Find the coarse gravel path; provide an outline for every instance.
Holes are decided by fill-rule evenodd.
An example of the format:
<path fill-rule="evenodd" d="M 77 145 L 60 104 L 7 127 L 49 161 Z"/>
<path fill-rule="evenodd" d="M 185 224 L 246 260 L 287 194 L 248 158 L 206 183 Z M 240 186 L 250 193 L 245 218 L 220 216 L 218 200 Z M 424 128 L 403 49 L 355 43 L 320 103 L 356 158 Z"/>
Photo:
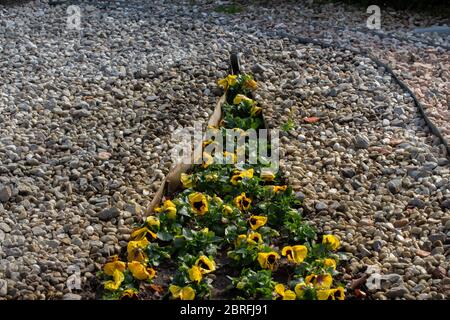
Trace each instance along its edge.
<path fill-rule="evenodd" d="M 294 129 L 281 135 L 282 167 L 294 187 L 305 200 L 305 214 L 320 230 L 336 232 L 342 240 L 347 262 L 344 277 L 350 283 L 370 270 L 384 277 L 381 285 L 368 291 L 374 298 L 429 299 L 448 299 L 450 295 L 450 273 L 448 263 L 450 219 L 450 165 L 443 145 L 429 131 L 409 96 L 393 80 L 390 75 L 368 58 L 349 51 L 299 44 L 269 33 L 278 30 L 356 48 L 370 49 L 380 59 L 392 65 L 394 70 L 413 90 L 443 132 L 448 136 L 448 52 L 441 46 L 448 46 L 448 37 L 411 34 L 408 30 L 416 22 L 430 23 L 430 18 L 410 15 L 406 18 L 395 12 L 387 14 L 384 39 L 371 32 L 354 31 L 364 27 L 365 12 L 335 4 L 322 6 L 304 4 L 248 5 L 238 15 L 214 12 L 218 2 L 182 1 L 75 1 L 51 7 L 46 0 L 0 7 L 0 299 L 86 299 L 95 297 L 95 274 L 110 255 L 117 253 L 125 245 L 134 223 L 148 205 L 170 166 L 169 152 L 173 146 L 171 134 L 177 127 L 192 127 L 194 121 L 207 121 L 221 93 L 215 81 L 226 74 L 229 52 L 237 48 L 242 54 L 243 66 L 255 75 L 260 84 L 259 98 L 265 105 L 269 124 L 276 129 L 291 119 Z M 81 31 L 67 29 L 67 4 L 79 5 L 82 15 Z M 82 289 L 70 292 L 66 282 L 74 267 L 79 269 Z M 302 119 L 311 116 L 319 117 L 318 123 L 308 124 Z M 401 41 L 391 35 L 409 39 Z"/>

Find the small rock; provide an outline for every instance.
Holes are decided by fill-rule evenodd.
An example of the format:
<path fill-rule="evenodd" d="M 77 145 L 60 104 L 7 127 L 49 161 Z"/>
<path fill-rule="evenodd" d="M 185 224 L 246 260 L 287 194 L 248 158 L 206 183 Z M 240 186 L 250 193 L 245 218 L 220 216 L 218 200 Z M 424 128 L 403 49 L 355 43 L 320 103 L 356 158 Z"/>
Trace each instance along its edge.
<path fill-rule="evenodd" d="M 419 257 L 423 257 L 421 258 L 429 256 L 431 253 L 427 251 L 419 249 L 415 251 L 417 252 L 416 253 Z"/>
<path fill-rule="evenodd" d="M 76 294 L 72 293 L 66 293 L 63 297 L 62 299 L 65 300 L 80 300 L 82 299 L 81 295 Z"/>
<path fill-rule="evenodd" d="M 317 211 L 320 211 L 325 210 L 329 207 L 323 202 L 318 202 L 315 207 Z"/>
<path fill-rule="evenodd" d="M 386 292 L 386 295 L 387 297 L 392 299 L 399 298 L 403 297 L 405 294 L 409 293 L 408 289 L 407 289 L 403 286 L 398 286 L 400 287 L 396 287 L 389 289 L 390 290 Z"/>
<path fill-rule="evenodd" d="M 439 233 L 433 234 L 428 237 L 428 239 L 432 242 L 430 243 L 435 243 L 437 241 L 445 242 L 446 236 L 446 234 L 441 232 Z"/>
<path fill-rule="evenodd" d="M 119 209 L 112 207 L 113 208 L 108 208 L 99 213 L 98 218 L 101 220 L 106 221 L 117 217 L 121 214 L 120 213 Z"/>
<path fill-rule="evenodd" d="M 11 231 L 11 227 L 7 224 L 3 222 L 0 222 L 0 229 L 2 230 L 6 233 L 12 232 Z"/>
<path fill-rule="evenodd" d="M 0 297 L 5 297 L 7 294 L 8 284 L 7 286 L 7 281 L 3 279 L 0 279 Z"/>
<path fill-rule="evenodd" d="M 9 186 L 2 186 L 4 187 L 0 187 L 0 202 L 2 202 L 4 203 L 10 200 L 12 194 Z"/>
<path fill-rule="evenodd" d="M 32 228 L 32 233 L 36 236 L 42 236 L 46 234 L 46 231 L 40 227 L 38 226 Z"/>
<path fill-rule="evenodd" d="M 425 207 L 425 202 L 418 198 L 415 198 L 411 199 L 408 203 L 408 205 L 412 207 L 416 207 L 421 209 Z"/>
<path fill-rule="evenodd" d="M 299 191 L 295 193 L 295 196 L 297 200 L 302 201 L 305 199 L 305 194 Z"/>
<path fill-rule="evenodd" d="M 406 219 L 401 219 L 394 222 L 393 224 L 395 228 L 401 228 L 407 225 L 409 221 L 405 218 Z"/>
<path fill-rule="evenodd" d="M 258 63 L 256 63 L 251 69 L 253 73 L 260 74 L 262 74 L 267 71 L 267 68 L 262 65 Z"/>
<path fill-rule="evenodd" d="M 356 149 L 368 149 L 370 143 L 368 139 L 365 135 L 361 134 L 358 134 L 355 138 L 355 145 Z"/>
<path fill-rule="evenodd" d="M 349 167 L 347 167 L 342 169 L 341 168 L 341 172 L 344 177 L 348 178 L 352 178 L 356 173 L 354 169 Z"/>
<path fill-rule="evenodd" d="M 401 188 L 402 183 L 401 179 L 394 179 L 390 181 L 386 185 L 388 189 L 392 194 L 398 194 Z"/>
<path fill-rule="evenodd" d="M 92 226 L 87 226 L 86 229 L 86 233 L 89 235 L 93 235 L 95 230 L 94 229 Z"/>

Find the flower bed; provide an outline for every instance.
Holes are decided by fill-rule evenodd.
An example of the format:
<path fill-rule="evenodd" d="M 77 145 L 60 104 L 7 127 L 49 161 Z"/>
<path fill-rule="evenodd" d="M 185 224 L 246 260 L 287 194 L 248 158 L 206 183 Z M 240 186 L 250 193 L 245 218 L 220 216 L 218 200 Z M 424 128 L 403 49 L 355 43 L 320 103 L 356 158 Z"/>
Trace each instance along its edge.
<path fill-rule="evenodd" d="M 317 236 L 316 232 L 301 216 L 301 203 L 295 196 L 280 173 L 269 170 L 266 163 L 258 160 L 256 164 L 236 163 L 236 153 L 210 154 L 206 151 L 216 140 L 203 140 L 203 163 L 194 166 L 188 173 L 181 173 L 180 180 L 184 189 L 165 197 L 141 225 L 134 230 L 123 256 L 113 256 L 98 275 L 103 284 L 103 299 L 141 298 L 146 299 L 277 299 L 292 300 L 299 299 L 344 300 L 344 288 L 332 278 L 337 274 L 338 255 L 334 252 L 339 248 L 339 240 L 333 235 Z M 229 75 L 218 83 L 226 90 L 221 107 L 221 120 L 217 128 L 209 128 L 219 135 L 225 135 L 227 129 L 233 129 L 238 136 L 245 136 L 246 130 L 266 128 L 261 107 L 253 98 L 252 92 L 258 85 L 249 74 Z M 218 164 L 217 157 L 227 158 L 230 164 Z M 249 150 L 245 148 L 244 153 L 248 155 Z"/>

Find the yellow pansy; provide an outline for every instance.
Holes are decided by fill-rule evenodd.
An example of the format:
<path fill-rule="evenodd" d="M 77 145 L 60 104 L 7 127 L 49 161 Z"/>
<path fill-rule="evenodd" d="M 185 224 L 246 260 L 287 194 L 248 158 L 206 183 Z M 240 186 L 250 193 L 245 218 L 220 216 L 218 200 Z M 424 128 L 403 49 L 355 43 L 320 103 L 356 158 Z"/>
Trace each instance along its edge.
<path fill-rule="evenodd" d="M 223 213 L 226 214 L 231 214 L 233 212 L 233 208 L 231 206 L 225 205 L 224 205 L 222 209 Z"/>
<path fill-rule="evenodd" d="M 239 172 L 239 171 L 234 174 L 230 180 L 233 185 L 237 185 L 240 182 L 245 178 L 250 179 L 253 177 L 254 172 L 253 168 L 246 170 Z"/>
<path fill-rule="evenodd" d="M 250 114 L 253 118 L 254 117 L 258 115 L 262 112 L 262 108 L 255 105 L 254 105 L 251 107 Z"/>
<path fill-rule="evenodd" d="M 282 186 L 273 186 L 273 192 L 276 193 L 283 191 L 286 191 L 287 187 L 286 185 Z"/>
<path fill-rule="evenodd" d="M 180 180 L 184 188 L 192 188 L 193 186 L 193 178 L 192 174 L 181 173 L 181 175 Z"/>
<path fill-rule="evenodd" d="M 249 223 L 252 230 L 256 230 L 260 227 L 265 225 L 266 224 L 268 219 L 267 218 L 266 216 L 260 216 L 252 215 L 249 219 Z"/>
<path fill-rule="evenodd" d="M 331 258 L 327 258 L 325 259 L 324 259 L 323 263 L 324 267 L 328 269 L 329 268 L 333 268 L 331 269 L 336 270 L 336 267 L 337 265 L 335 260 Z"/>
<path fill-rule="evenodd" d="M 257 88 L 257 83 L 256 81 L 252 79 L 249 79 L 245 81 L 243 85 L 246 89 L 247 88 L 254 90 Z"/>
<path fill-rule="evenodd" d="M 236 245 L 239 246 L 243 241 L 247 241 L 247 235 L 243 234 L 240 235 L 239 234 L 236 240 Z"/>
<path fill-rule="evenodd" d="M 237 80 L 237 75 L 228 75 L 227 77 L 219 80 L 218 83 L 221 86 L 226 90 L 231 86 L 233 86 L 236 84 Z"/>
<path fill-rule="evenodd" d="M 201 270 L 198 266 L 194 265 L 188 271 L 189 279 L 192 281 L 196 282 L 200 282 L 202 278 L 202 274 Z"/>
<path fill-rule="evenodd" d="M 299 264 L 299 263 L 303 262 L 307 255 L 308 250 L 306 246 L 302 245 L 295 245 L 293 246 L 285 246 L 282 250 L 282 255 L 287 257 L 288 261 Z"/>
<path fill-rule="evenodd" d="M 175 219 L 176 217 L 177 209 L 175 204 L 170 200 L 165 200 L 162 207 L 155 209 L 155 211 L 159 213 L 162 212 L 166 212 L 168 217 L 171 219 Z M 147 219 L 147 223 L 149 226 L 155 226 L 159 229 L 159 219 L 155 217 L 150 219 L 154 219 L 152 220 L 148 220 L 151 216 L 150 215 Z"/>
<path fill-rule="evenodd" d="M 107 290 L 114 291 L 118 289 L 123 281 L 124 281 L 124 274 L 119 269 L 115 269 L 113 272 L 112 277 L 113 275 L 113 280 L 109 280 L 104 283 L 104 288 Z"/>
<path fill-rule="evenodd" d="M 277 266 L 277 261 L 280 257 L 278 253 L 273 251 L 271 252 L 262 252 L 258 253 L 258 255 L 257 259 L 261 267 L 265 269 L 275 270 Z"/>
<path fill-rule="evenodd" d="M 303 299 L 304 297 L 305 290 L 307 287 L 311 287 L 311 285 L 307 285 L 303 282 L 296 284 L 294 290 L 296 294 L 299 299 Z"/>
<path fill-rule="evenodd" d="M 339 240 L 336 236 L 332 235 L 324 235 L 323 238 L 322 243 L 327 246 L 332 250 L 334 250 L 338 249 L 340 245 L 340 241 Z"/>
<path fill-rule="evenodd" d="M 188 286 L 182 288 L 178 286 L 174 285 L 170 285 L 169 288 L 170 293 L 171 291 L 172 297 L 172 298 L 176 299 L 185 300 L 194 300 L 195 296 L 195 291 L 192 287 Z"/>
<path fill-rule="evenodd" d="M 247 237 L 247 242 L 251 244 L 259 244 L 263 243 L 262 237 L 260 233 L 256 232 L 251 232 Z"/>
<path fill-rule="evenodd" d="M 133 261 L 128 263 L 128 268 L 132 274 L 135 279 L 140 280 L 145 280 L 152 279 L 156 275 L 156 271 L 152 268 L 149 268 L 137 261 Z"/>
<path fill-rule="evenodd" d="M 190 194 L 188 197 L 190 205 L 192 210 L 195 214 L 203 216 L 207 211 L 208 213 L 208 202 L 206 196 L 201 193 L 197 192 Z"/>
<path fill-rule="evenodd" d="M 282 284 L 278 284 L 276 285 L 275 286 L 275 296 L 274 300 L 295 300 L 296 298 L 296 293 L 291 290 L 286 290 L 284 285 Z"/>
<path fill-rule="evenodd" d="M 320 300 L 343 300 L 345 299 L 344 288 L 340 287 L 339 287 L 335 289 L 317 290 L 317 299 Z"/>
<path fill-rule="evenodd" d="M 216 266 L 214 261 L 208 258 L 207 256 L 203 255 L 196 260 L 196 261 L 194 265 L 197 266 L 202 274 L 210 273 L 216 270 Z"/>
<path fill-rule="evenodd" d="M 246 197 L 246 195 L 244 191 L 240 196 L 235 197 L 234 202 L 237 207 L 242 211 L 250 209 L 249 208 L 251 203 L 251 199 Z"/>
<path fill-rule="evenodd" d="M 126 263 L 118 260 L 118 256 L 116 255 L 115 255 L 111 257 L 111 259 L 112 261 L 105 264 L 103 270 L 106 275 L 113 276 L 115 270 L 119 270 L 120 272 L 124 272 L 126 268 Z"/>
<path fill-rule="evenodd" d="M 232 103 L 236 105 L 243 101 L 251 105 L 255 104 L 255 101 L 249 98 L 242 94 L 237 94 L 234 99 Z"/>
<path fill-rule="evenodd" d="M 323 290 L 324 289 L 328 289 L 331 287 L 332 283 L 333 280 L 331 275 L 329 274 L 321 274 L 319 275 L 313 274 L 309 275 L 305 278 L 305 282 L 308 286 L 308 284 L 313 284 L 314 288 Z"/>
<path fill-rule="evenodd" d="M 275 175 L 272 171 L 264 170 L 260 172 L 260 178 L 265 181 L 274 181 L 275 177 Z"/>
<path fill-rule="evenodd" d="M 143 250 L 147 248 L 147 247 L 150 243 L 145 236 L 143 239 L 136 241 L 129 241 L 127 247 L 127 251 L 128 255 L 127 259 L 131 262 L 132 261 L 145 262 L 147 258 Z"/>

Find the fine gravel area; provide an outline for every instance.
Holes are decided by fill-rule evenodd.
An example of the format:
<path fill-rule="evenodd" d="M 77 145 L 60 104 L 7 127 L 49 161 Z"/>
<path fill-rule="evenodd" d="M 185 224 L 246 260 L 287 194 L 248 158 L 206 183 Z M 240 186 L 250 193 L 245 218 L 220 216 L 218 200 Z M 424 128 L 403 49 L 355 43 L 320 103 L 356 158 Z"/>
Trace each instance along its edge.
<path fill-rule="evenodd" d="M 125 246 L 134 223 L 142 215 L 171 165 L 169 151 L 174 147 L 172 134 L 177 127 L 192 127 L 195 120 L 206 123 L 221 93 L 215 82 L 226 74 L 229 52 L 234 48 L 241 52 L 244 68 L 255 75 L 261 86 L 258 91 L 271 127 L 276 128 L 292 120 L 292 130 L 281 133 L 282 167 L 305 204 L 305 215 L 323 231 L 331 231 L 341 238 L 346 261 L 344 278 L 350 283 L 372 271 L 383 276 L 380 286 L 365 291 L 374 298 L 441 299 L 450 298 L 450 275 L 448 259 L 450 223 L 450 165 L 444 147 L 429 131 L 408 95 L 368 58 L 343 50 L 302 45 L 275 36 L 268 31 L 280 30 L 352 46 L 364 46 L 394 65 L 394 70 L 408 82 L 423 103 L 429 103 L 444 120 L 438 123 L 445 133 L 448 116 L 448 51 L 439 46 L 448 45 L 448 37 L 410 35 L 406 20 L 387 19 L 388 34 L 413 39 L 406 41 L 350 30 L 363 27 L 361 18 L 368 14 L 334 4 L 320 7 L 305 4 L 251 5 L 235 15 L 215 12 L 217 2 L 183 1 L 70 1 L 54 6 L 42 0 L 0 8 L 0 299 L 87 299 L 95 297 L 95 274 L 110 255 L 117 253 Z M 81 8 L 81 30 L 67 29 L 67 7 L 70 3 Z M 332 30 L 329 15 L 345 15 L 346 31 Z M 70 290 L 66 282 L 73 269 L 80 271 L 81 289 Z M 414 63 L 402 61 L 403 53 L 413 55 Z M 428 69 L 415 63 L 431 65 L 426 77 L 419 73 Z M 307 123 L 304 117 L 319 117 L 317 123 Z"/>

